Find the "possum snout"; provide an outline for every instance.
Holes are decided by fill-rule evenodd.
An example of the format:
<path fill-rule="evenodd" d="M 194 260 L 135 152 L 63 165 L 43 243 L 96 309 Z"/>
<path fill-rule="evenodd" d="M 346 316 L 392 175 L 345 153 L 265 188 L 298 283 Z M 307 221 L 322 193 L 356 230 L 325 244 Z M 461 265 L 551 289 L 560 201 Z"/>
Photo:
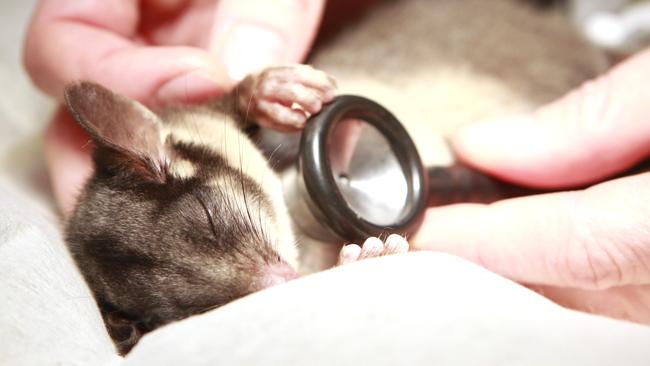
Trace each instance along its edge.
<path fill-rule="evenodd" d="M 262 270 L 263 275 L 262 284 L 263 288 L 269 287 L 284 283 L 295 279 L 299 277 L 298 273 L 289 265 L 283 262 L 279 262 L 281 263 L 272 264 Z"/>

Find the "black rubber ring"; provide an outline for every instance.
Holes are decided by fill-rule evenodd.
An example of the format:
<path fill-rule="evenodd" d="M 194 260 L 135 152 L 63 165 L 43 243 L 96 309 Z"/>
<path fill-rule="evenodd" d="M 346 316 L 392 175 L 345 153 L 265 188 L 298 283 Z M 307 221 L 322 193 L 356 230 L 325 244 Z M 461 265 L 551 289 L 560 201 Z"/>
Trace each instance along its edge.
<path fill-rule="evenodd" d="M 344 239 L 360 243 L 368 237 L 391 233 L 410 234 L 420 225 L 427 204 L 428 194 L 427 175 L 415 145 L 406 130 L 393 114 L 375 102 L 359 96 L 343 95 L 337 97 L 309 120 L 302 134 L 299 158 L 299 170 L 312 201 L 322 213 L 316 217 L 323 217 L 331 229 Z M 405 174 L 408 186 L 407 201 L 402 214 L 394 224 L 389 226 L 379 226 L 358 215 L 347 203 L 339 190 L 332 172 L 328 151 L 328 139 L 336 123 L 347 118 L 360 119 L 375 127 L 388 141 Z"/>

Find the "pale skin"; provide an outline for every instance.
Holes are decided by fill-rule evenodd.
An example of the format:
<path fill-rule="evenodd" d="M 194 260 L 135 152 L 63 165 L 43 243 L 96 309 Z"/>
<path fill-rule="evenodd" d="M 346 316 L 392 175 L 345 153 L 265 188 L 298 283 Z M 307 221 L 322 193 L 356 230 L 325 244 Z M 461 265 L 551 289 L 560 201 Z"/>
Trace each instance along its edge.
<path fill-rule="evenodd" d="M 201 1 L 174 0 L 118 1 L 89 0 L 83 1 L 43 0 L 39 3 L 29 28 L 24 51 L 24 63 L 34 83 L 42 90 L 62 102 L 65 84 L 80 80 L 93 80 L 120 94 L 154 107 L 176 102 L 199 102 L 221 95 L 248 74 L 268 65 L 299 63 L 309 50 L 322 16 L 324 1 L 207 0 Z M 59 111 L 45 134 L 45 148 L 54 194 L 64 216 L 70 213 L 80 189 L 91 171 L 89 139 L 64 111 Z M 255 46 L 262 37 L 266 47 Z"/>
<path fill-rule="evenodd" d="M 490 205 L 466 204 L 430 209 L 420 231 L 411 241 L 419 249 L 449 252 L 476 262 L 490 270 L 529 286 L 555 301 L 572 308 L 650 324 L 650 172 L 598 184 L 585 190 L 512 199 Z M 646 88 L 650 75 L 650 51 L 645 51 L 623 62 L 601 77 L 582 86 L 563 98 L 530 114 L 487 121 L 458 132 L 452 140 L 455 151 L 463 162 L 512 182 L 540 188 L 566 189 L 602 179 L 625 170 L 647 157 L 650 152 L 650 98 Z"/>
<path fill-rule="evenodd" d="M 102 0 L 73 1 L 42 0 L 30 26 L 25 49 L 25 66 L 38 87 L 60 101 L 65 84 L 80 79 L 92 79 L 119 93 L 154 107 L 172 102 L 196 102 L 218 96 L 250 72 L 267 65 L 300 62 L 311 45 L 322 13 L 324 1 L 286 1 L 238 0 L 202 1 L 164 0 L 106 2 Z M 489 205 L 460 205 L 430 209 L 420 232 L 411 240 L 417 249 L 449 252 L 476 262 L 497 273 L 537 289 L 546 296 L 569 307 L 650 324 L 650 245 L 649 174 L 645 174 L 603 183 L 587 190 L 515 199 Z M 543 188 L 568 188 L 598 180 L 632 166 L 650 153 L 650 108 L 646 84 L 650 77 L 650 52 L 643 52 L 618 66 L 606 75 L 559 100 L 528 115 L 489 121 L 461 131 L 452 137 L 453 147 L 463 162 L 512 182 Z M 87 137 L 61 109 L 46 132 L 45 150 L 55 196 L 64 215 L 71 211 L 79 190 L 91 170 Z M 384 241 L 372 237 L 361 246 L 347 246 L 341 254 L 342 264 L 372 255 L 403 251 L 403 237 Z M 267 47 L 255 48 L 245 37 L 265 38 Z"/>

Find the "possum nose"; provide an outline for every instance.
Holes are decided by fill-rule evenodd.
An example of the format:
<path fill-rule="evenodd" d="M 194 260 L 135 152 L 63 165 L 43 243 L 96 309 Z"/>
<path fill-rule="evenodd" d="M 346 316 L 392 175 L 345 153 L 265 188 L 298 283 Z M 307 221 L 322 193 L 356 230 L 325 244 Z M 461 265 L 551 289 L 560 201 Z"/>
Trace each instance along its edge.
<path fill-rule="evenodd" d="M 268 266 L 264 274 L 264 283 L 265 287 L 269 287 L 290 281 L 299 277 L 298 273 L 290 266 L 285 263 L 279 263 Z"/>

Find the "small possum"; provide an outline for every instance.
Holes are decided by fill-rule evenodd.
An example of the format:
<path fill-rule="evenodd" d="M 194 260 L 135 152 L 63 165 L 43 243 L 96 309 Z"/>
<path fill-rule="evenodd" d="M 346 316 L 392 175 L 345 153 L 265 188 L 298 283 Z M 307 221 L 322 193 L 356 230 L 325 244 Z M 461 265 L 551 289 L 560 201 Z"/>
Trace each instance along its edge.
<path fill-rule="evenodd" d="M 334 81 L 324 73 L 303 65 L 270 68 L 244 79 L 232 92 L 217 100 L 204 105 L 167 108 L 154 113 L 137 102 L 115 94 L 98 84 L 82 82 L 66 87 L 65 96 L 68 107 L 75 120 L 89 133 L 96 147 L 93 154 L 95 173 L 86 184 L 66 229 L 66 242 L 99 304 L 109 331 L 123 354 L 135 344 L 140 335 L 172 321 L 209 310 L 256 291 L 297 277 L 297 251 L 279 180 L 262 155 L 243 130 L 254 121 L 282 130 L 299 129 L 306 121 L 306 113 L 315 113 L 335 95 Z M 354 261 L 358 258 L 408 250 L 404 239 L 392 237 L 385 245 L 372 239 L 362 248 L 352 247 L 342 251 L 342 262 Z"/>

